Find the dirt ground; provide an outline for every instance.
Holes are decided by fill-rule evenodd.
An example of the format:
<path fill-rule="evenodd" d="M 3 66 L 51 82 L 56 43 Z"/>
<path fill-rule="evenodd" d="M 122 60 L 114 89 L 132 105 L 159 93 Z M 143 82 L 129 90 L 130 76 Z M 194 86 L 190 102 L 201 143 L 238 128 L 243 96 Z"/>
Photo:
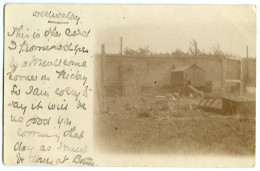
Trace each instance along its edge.
<path fill-rule="evenodd" d="M 159 108 L 160 109 L 141 110 L 101 113 L 96 113 L 94 130 L 96 147 L 105 152 L 122 153 L 139 153 L 167 154 L 171 153 L 178 154 L 197 154 L 242 155 L 254 155 L 255 151 L 255 118 L 251 118 L 239 115 L 230 115 L 228 116 L 216 113 L 208 112 L 197 109 L 194 104 L 187 107 L 187 103 L 180 103 L 183 104 L 177 111 L 176 107 L 167 110 Z M 198 101 L 194 100 L 196 104 Z"/>

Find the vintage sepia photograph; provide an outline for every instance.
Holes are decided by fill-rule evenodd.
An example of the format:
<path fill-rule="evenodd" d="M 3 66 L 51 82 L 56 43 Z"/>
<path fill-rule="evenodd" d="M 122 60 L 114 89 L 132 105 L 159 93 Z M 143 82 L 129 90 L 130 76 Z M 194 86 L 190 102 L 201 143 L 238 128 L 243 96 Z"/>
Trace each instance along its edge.
<path fill-rule="evenodd" d="M 111 14 L 111 20 L 96 33 L 96 39 L 97 52 L 95 58 L 95 76 L 94 81 L 95 87 L 94 140 L 96 148 L 105 153 L 113 154 L 156 155 L 195 155 L 216 156 L 245 157 L 254 158 L 255 152 L 256 80 L 256 6 L 214 5 L 177 5 L 159 6 L 147 5 L 145 6 L 125 6 L 116 8 Z"/>
<path fill-rule="evenodd" d="M 254 167 L 256 151 L 256 118 L 257 56 L 256 37 L 257 29 L 256 22 L 257 10 L 255 5 L 187 5 L 153 4 L 148 4 L 60 4 L 4 4 L 3 51 L 3 82 L 2 163 L 9 166 L 36 166 L 135 167 L 200 167 L 209 168 Z"/>

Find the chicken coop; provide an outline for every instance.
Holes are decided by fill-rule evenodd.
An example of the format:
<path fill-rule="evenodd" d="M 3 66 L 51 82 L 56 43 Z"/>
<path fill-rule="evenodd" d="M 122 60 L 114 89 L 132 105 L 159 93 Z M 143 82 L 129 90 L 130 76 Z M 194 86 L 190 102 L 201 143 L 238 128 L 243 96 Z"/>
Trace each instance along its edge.
<path fill-rule="evenodd" d="M 185 86 L 190 85 L 197 88 L 205 86 L 205 81 L 206 71 L 200 67 L 195 64 L 194 64 L 190 66 L 186 66 L 176 67 L 172 72 L 172 82 L 173 86 Z"/>

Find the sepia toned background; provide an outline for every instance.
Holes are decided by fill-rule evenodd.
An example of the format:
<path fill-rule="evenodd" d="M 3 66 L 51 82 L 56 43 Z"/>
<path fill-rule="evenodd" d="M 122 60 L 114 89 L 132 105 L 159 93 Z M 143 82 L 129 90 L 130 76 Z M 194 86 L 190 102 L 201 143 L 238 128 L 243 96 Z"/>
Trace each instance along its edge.
<path fill-rule="evenodd" d="M 80 14 L 88 16 L 95 35 L 95 66 L 93 84 L 96 88 L 94 120 L 85 118 L 80 120 L 72 116 L 76 120 L 83 125 L 93 126 L 93 132 L 89 132 L 88 136 L 93 136 L 94 148 L 90 151 L 99 166 L 167 166 L 190 167 L 250 167 L 254 166 L 255 140 L 255 113 L 235 113 L 232 108 L 232 113 L 225 114 L 215 109 L 206 110 L 198 108 L 198 104 L 207 94 L 222 99 L 224 95 L 240 96 L 240 92 L 253 90 L 246 96 L 246 100 L 256 97 L 254 91 L 256 76 L 255 77 L 256 46 L 255 11 L 254 6 L 196 6 L 146 5 L 127 5 L 123 6 L 113 5 L 105 5 L 93 6 L 79 6 Z M 180 72 L 190 74 L 190 79 L 182 77 L 180 87 L 193 86 L 187 92 L 179 88 L 175 89 L 174 72 Z M 246 90 L 244 83 L 237 81 L 244 77 L 245 73 L 249 73 L 247 87 L 254 87 Z M 235 83 L 228 83 L 223 85 L 223 78 L 236 80 Z M 229 97 L 224 99 L 228 100 L 227 105 L 242 99 L 234 99 Z M 204 89 L 200 90 L 197 84 L 201 84 Z M 194 78 L 191 73 L 198 71 Z M 225 64 L 226 71 L 227 75 L 223 74 Z M 248 60 L 246 50 L 248 45 Z M 219 99 L 215 102 L 219 105 Z M 192 83 L 193 78 L 196 83 Z"/>
<path fill-rule="evenodd" d="M 97 25 L 96 38 L 96 46 L 100 47 L 95 58 L 95 83 L 98 88 L 96 95 L 96 102 L 94 118 L 94 138 L 96 149 L 102 153 L 124 156 L 158 156 L 195 157 L 201 159 L 206 156 L 210 156 L 212 160 L 218 163 L 218 158 L 236 159 L 254 164 L 255 146 L 255 116 L 256 70 L 256 19 L 254 6 L 185 6 L 157 5 L 143 6 L 116 6 L 111 6 L 109 12 L 103 15 L 110 15 L 111 19 L 105 22 L 106 28 Z M 188 163 L 189 167 L 195 163 Z"/>

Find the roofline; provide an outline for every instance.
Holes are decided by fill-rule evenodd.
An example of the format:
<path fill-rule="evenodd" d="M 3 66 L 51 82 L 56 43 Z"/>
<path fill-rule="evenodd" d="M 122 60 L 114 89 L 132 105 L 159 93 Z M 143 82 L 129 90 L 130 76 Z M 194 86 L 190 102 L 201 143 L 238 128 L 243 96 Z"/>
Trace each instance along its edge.
<path fill-rule="evenodd" d="M 221 57 L 215 57 L 203 56 L 193 57 L 185 56 L 169 55 L 170 56 L 164 55 L 129 55 L 113 54 L 105 54 L 102 56 L 109 57 L 114 57 L 129 58 L 174 58 L 189 59 L 208 59 L 217 60 L 221 60 Z M 96 54 L 99 55 L 103 55 L 101 54 Z"/>
<path fill-rule="evenodd" d="M 205 72 L 207 71 L 205 70 L 199 66 L 195 63 L 192 65 L 191 64 L 191 68 L 193 66 L 197 66 L 197 67 Z"/>
<path fill-rule="evenodd" d="M 196 64 L 195 63 L 189 66 L 186 66 L 188 67 L 183 70 L 179 70 L 175 71 L 173 70 L 170 72 L 181 72 L 185 71 L 190 68 L 194 66 L 195 66 L 205 72 L 207 72 L 205 70 Z"/>

